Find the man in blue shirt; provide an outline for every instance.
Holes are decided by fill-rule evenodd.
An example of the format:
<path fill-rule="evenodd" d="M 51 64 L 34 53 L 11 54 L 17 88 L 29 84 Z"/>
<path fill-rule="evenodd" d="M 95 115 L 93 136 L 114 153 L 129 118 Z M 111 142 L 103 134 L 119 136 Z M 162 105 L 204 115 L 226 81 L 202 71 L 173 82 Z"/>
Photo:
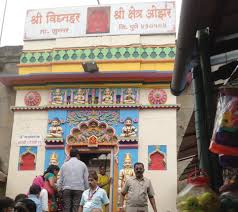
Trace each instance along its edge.
<path fill-rule="evenodd" d="M 109 212 L 109 199 L 108 199 L 106 191 L 98 186 L 97 184 L 98 180 L 98 176 L 96 172 L 95 171 L 91 171 L 89 174 L 88 180 L 89 184 L 89 189 L 83 192 L 83 193 L 80 204 L 79 212 L 87 212 L 98 211 L 102 211 L 102 208 L 104 204 L 105 206 L 105 211 L 108 212 Z"/>

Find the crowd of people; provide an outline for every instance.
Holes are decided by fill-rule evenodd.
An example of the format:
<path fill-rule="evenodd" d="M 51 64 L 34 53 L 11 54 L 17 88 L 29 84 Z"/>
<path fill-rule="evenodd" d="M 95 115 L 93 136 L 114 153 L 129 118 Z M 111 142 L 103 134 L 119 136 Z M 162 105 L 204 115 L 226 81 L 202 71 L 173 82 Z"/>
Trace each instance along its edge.
<path fill-rule="evenodd" d="M 112 179 L 106 175 L 106 171 L 104 166 L 99 166 L 99 174 L 95 171 L 88 171 L 86 164 L 79 159 L 79 151 L 73 148 L 70 152 L 70 159 L 65 162 L 60 169 L 57 165 L 50 165 L 44 173 L 44 174 L 36 177 L 33 181 L 27 194 L 20 194 L 16 196 L 14 200 L 8 197 L 0 198 L 0 212 L 8 212 L 12 211 L 23 212 L 54 212 L 58 211 L 69 212 L 109 212 L 109 196 L 110 186 Z M 124 187 L 121 192 L 120 205 L 119 210 L 128 212 L 148 212 L 148 208 L 147 199 L 149 198 L 151 204 L 154 212 L 157 212 L 156 206 L 154 198 L 154 193 L 151 181 L 143 176 L 144 170 L 144 166 L 141 162 L 134 165 L 135 176 L 127 180 Z M 126 208 L 124 206 L 124 197 L 127 195 Z M 60 170 L 59 180 L 57 177 Z"/>

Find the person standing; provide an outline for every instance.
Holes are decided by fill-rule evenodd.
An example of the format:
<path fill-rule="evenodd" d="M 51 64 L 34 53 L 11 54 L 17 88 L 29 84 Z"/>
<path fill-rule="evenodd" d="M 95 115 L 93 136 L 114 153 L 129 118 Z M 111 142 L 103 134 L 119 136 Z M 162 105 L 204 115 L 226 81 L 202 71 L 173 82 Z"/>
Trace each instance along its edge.
<path fill-rule="evenodd" d="M 46 189 L 44 187 L 44 177 L 40 175 L 36 177 L 35 177 L 33 181 L 32 185 L 36 185 L 40 186 L 41 190 L 40 194 L 40 198 L 42 207 L 42 211 L 44 212 L 48 212 L 48 193 Z"/>
<path fill-rule="evenodd" d="M 148 212 L 148 196 L 154 212 L 157 212 L 157 210 L 154 197 L 154 191 L 152 186 L 151 181 L 143 176 L 144 170 L 144 164 L 139 162 L 138 162 L 134 164 L 134 168 L 135 176 L 132 177 L 127 180 L 124 186 L 121 191 L 121 198 L 120 205 L 121 203 L 120 212 L 124 211 L 123 210 L 123 204 L 125 195 L 127 194 L 128 196 L 126 203 L 126 212 Z"/>
<path fill-rule="evenodd" d="M 56 200 L 57 188 L 56 189 L 57 176 L 59 172 L 59 167 L 56 165 L 51 164 L 44 173 L 44 190 L 45 188 L 48 194 L 48 208 L 49 212 L 53 212 L 57 211 L 57 204 Z"/>
<path fill-rule="evenodd" d="M 73 148 L 70 152 L 70 159 L 63 164 L 61 168 L 59 181 L 58 182 L 58 188 L 61 192 L 62 190 L 63 211 L 66 212 L 77 212 L 79 207 L 83 191 L 88 188 L 88 171 L 87 167 L 84 162 L 82 162 L 79 158 L 79 153 L 78 149 Z"/>
<path fill-rule="evenodd" d="M 107 193 L 108 198 L 109 197 L 110 189 L 111 180 L 113 180 L 106 174 L 106 170 L 105 167 L 102 165 L 100 165 L 99 168 L 98 181 L 98 185 L 99 187 L 104 189 Z"/>
<path fill-rule="evenodd" d="M 98 212 L 102 212 L 102 209 L 104 205 L 105 207 L 105 211 L 108 212 L 109 212 L 109 200 L 107 196 L 106 191 L 98 186 L 98 176 L 96 172 L 97 171 L 91 171 L 89 174 L 88 180 L 89 182 L 89 189 L 83 192 L 82 199 L 81 197 L 80 207 L 78 212 L 94 212 L 92 211 Z"/>

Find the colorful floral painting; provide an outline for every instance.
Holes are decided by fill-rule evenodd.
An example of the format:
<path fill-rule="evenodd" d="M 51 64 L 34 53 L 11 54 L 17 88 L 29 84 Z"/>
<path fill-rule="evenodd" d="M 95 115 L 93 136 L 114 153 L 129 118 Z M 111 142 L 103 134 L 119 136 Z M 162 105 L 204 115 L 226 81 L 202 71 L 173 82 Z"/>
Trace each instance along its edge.
<path fill-rule="evenodd" d="M 167 170 L 167 146 L 165 145 L 149 145 L 148 148 L 148 170 Z"/>

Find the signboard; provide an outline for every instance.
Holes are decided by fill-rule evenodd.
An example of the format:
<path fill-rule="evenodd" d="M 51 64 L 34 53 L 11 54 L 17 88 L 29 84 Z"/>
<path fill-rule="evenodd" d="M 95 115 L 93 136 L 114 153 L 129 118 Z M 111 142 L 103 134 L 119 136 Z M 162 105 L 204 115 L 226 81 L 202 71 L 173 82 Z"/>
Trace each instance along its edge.
<path fill-rule="evenodd" d="M 26 40 L 43 39 L 48 39 L 68 37 L 93 36 L 104 35 L 142 34 L 154 34 L 175 33 L 175 1 L 167 1 L 165 2 L 130 4 L 117 4 L 109 6 L 99 6 L 91 7 L 87 6 L 83 7 L 61 8 L 32 10 L 28 10 L 26 15 L 24 39 Z"/>
<path fill-rule="evenodd" d="M 41 135 L 34 134 L 36 135 L 30 134 L 24 134 L 26 135 L 22 135 L 16 136 L 16 142 L 17 146 L 37 146 L 44 145 L 44 140 L 43 140 Z"/>

